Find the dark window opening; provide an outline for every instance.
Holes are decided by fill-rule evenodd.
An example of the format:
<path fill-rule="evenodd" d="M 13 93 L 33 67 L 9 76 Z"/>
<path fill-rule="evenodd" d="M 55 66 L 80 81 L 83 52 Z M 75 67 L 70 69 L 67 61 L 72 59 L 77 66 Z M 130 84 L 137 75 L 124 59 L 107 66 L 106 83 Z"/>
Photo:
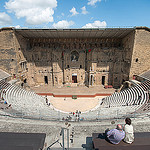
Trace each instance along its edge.
<path fill-rule="evenodd" d="M 80 68 L 82 68 L 82 65 L 80 65 Z"/>
<path fill-rule="evenodd" d="M 27 83 L 27 79 L 24 79 L 24 83 Z"/>
<path fill-rule="evenodd" d="M 102 85 L 105 85 L 105 76 L 102 76 Z"/>
<path fill-rule="evenodd" d="M 122 78 L 122 84 L 125 82 L 124 78 L 123 80 Z"/>
<path fill-rule="evenodd" d="M 55 82 L 57 82 L 57 77 L 55 77 Z"/>
<path fill-rule="evenodd" d="M 45 84 L 48 84 L 48 78 L 49 77 L 45 76 L 44 77 Z"/>
<path fill-rule="evenodd" d="M 67 65 L 67 68 L 69 68 L 69 65 Z"/>
<path fill-rule="evenodd" d="M 136 58 L 136 62 L 138 62 L 138 58 Z"/>
<path fill-rule="evenodd" d="M 90 85 L 93 85 L 93 75 L 91 75 L 91 78 Z"/>

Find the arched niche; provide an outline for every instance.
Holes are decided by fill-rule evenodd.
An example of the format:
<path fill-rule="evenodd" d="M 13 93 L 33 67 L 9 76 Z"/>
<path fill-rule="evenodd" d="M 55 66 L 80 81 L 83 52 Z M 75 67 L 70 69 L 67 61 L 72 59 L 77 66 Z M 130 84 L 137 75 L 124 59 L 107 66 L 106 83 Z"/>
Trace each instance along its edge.
<path fill-rule="evenodd" d="M 71 52 L 71 61 L 78 61 L 79 57 L 79 53 L 75 50 Z"/>

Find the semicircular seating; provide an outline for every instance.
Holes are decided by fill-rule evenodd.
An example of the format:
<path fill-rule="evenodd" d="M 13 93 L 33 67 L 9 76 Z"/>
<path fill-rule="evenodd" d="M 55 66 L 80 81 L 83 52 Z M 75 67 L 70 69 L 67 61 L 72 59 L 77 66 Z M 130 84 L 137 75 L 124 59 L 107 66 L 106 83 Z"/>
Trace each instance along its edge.
<path fill-rule="evenodd" d="M 146 103 L 149 98 L 148 97 L 148 93 L 146 91 L 150 89 L 150 81 L 145 81 L 147 82 L 144 82 L 140 84 L 138 84 L 134 83 L 134 86 L 131 87 L 120 92 L 121 93 L 116 93 L 116 92 L 114 93 L 110 96 L 106 97 L 103 101 L 105 107 L 113 107 L 120 106 L 131 105 L 138 106 L 137 109 L 139 109 L 142 105 Z"/>
<path fill-rule="evenodd" d="M 2 91 L 1 93 L 1 97 L 2 97 L 6 100 L 9 105 L 10 103 L 12 107 L 14 111 L 14 112 L 18 112 L 35 117 L 37 116 L 37 117 L 41 116 L 40 117 L 44 116 L 52 119 L 57 120 L 63 117 L 65 117 L 68 115 L 65 113 L 60 113 L 60 112 L 55 110 L 51 107 L 47 105 L 45 101 L 45 97 L 38 95 L 34 92 L 28 91 L 16 85 L 12 85 L 1 80 L 0 82 L 0 86 L 3 90 L 4 92 L 4 89 L 6 93 L 4 95 Z"/>
<path fill-rule="evenodd" d="M 139 110 L 140 108 L 145 109 L 146 104 L 148 99 L 149 99 L 148 94 L 146 91 L 150 89 L 150 81 L 146 81 L 140 84 L 135 84 L 134 86 L 124 90 L 118 93 L 117 91 L 110 96 L 105 97 L 107 98 L 103 98 L 103 102 L 102 107 L 99 103 L 99 107 L 81 114 L 81 117 L 83 117 L 88 120 L 90 120 L 99 116 L 104 117 L 112 117 L 110 116 L 115 117 L 119 110 L 119 113 L 124 115 L 126 113 L 134 112 L 135 110 Z M 49 118 L 56 120 L 67 116 L 68 114 L 58 111 L 54 110 L 51 106 L 47 106 L 45 102 L 45 97 L 40 96 L 35 93 L 36 92 L 28 91 L 18 86 L 14 85 L 12 85 L 3 81 L 0 81 L 0 86 L 4 91 L 5 89 L 6 93 L 1 92 L 1 97 L 3 96 L 6 101 L 10 104 L 11 104 L 13 109 L 19 112 L 35 117 L 41 116 Z"/>

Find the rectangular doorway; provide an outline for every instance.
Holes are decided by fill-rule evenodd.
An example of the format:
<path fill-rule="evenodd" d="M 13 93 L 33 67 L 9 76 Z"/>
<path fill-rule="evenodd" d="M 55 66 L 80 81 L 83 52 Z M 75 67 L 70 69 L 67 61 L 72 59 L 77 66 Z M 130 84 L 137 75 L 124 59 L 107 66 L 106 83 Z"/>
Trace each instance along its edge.
<path fill-rule="evenodd" d="M 90 78 L 90 84 L 92 87 L 93 83 L 93 75 L 91 75 Z"/>
<path fill-rule="evenodd" d="M 102 76 L 102 85 L 105 85 L 105 76 Z"/>
<path fill-rule="evenodd" d="M 48 84 L 48 78 L 49 77 L 45 76 L 44 77 L 45 84 Z"/>
<path fill-rule="evenodd" d="M 72 75 L 72 83 L 77 83 L 77 75 Z"/>

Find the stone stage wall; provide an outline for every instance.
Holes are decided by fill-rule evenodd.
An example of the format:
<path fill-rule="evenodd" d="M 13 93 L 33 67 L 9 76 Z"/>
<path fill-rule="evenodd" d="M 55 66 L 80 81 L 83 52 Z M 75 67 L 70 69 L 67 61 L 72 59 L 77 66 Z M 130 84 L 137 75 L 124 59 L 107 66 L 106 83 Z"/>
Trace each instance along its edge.
<path fill-rule="evenodd" d="M 11 28 L 2 28 L 0 31 L 0 68 L 8 72 L 12 75 L 12 78 L 15 77 L 21 78 L 23 81 L 25 78 L 29 86 L 42 85 L 46 84 L 54 86 L 60 86 L 64 85 L 69 86 L 83 86 L 112 85 L 115 87 L 119 87 L 122 83 L 132 77 L 150 69 L 150 52 L 149 54 L 150 46 L 150 35 L 149 28 L 143 27 L 139 28 L 136 28 L 127 35 L 121 38 L 117 37 L 101 38 L 62 38 L 59 37 L 51 38 L 38 37 L 36 38 L 26 38 L 21 35 L 17 33 Z"/>

